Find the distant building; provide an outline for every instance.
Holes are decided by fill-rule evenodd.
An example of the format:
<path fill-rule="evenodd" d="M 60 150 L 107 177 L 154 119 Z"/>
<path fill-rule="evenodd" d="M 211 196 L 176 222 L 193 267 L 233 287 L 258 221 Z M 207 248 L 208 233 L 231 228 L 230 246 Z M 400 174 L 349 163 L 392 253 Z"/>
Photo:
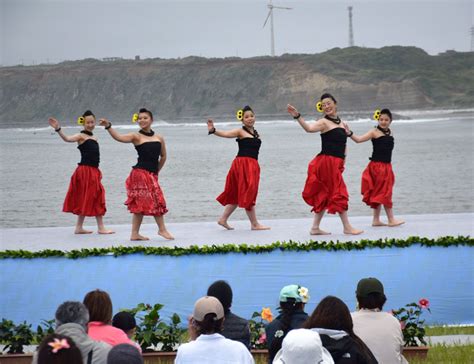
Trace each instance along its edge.
<path fill-rule="evenodd" d="M 135 56 L 135 61 L 139 61 L 140 60 L 140 56 L 138 55 Z"/>

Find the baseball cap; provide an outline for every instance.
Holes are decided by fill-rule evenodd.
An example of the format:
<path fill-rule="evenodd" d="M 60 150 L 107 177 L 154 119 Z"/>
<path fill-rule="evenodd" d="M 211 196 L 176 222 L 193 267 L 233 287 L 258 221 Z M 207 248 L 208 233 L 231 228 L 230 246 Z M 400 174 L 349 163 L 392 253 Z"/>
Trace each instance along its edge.
<path fill-rule="evenodd" d="M 384 289 L 382 284 L 378 279 L 371 277 L 367 278 L 364 278 L 359 281 L 357 286 L 356 295 L 360 297 L 366 297 L 370 294 L 373 293 L 377 293 L 384 294 Z"/>
<path fill-rule="evenodd" d="M 272 363 L 283 364 L 299 364 L 303 363 L 308 364 L 334 364 L 334 361 L 331 355 L 322 345 L 321 338 L 317 332 L 307 329 L 296 329 L 288 332 L 288 333 L 283 340 L 282 347 L 275 357 Z"/>
<path fill-rule="evenodd" d="M 218 299 L 214 297 L 209 296 L 205 296 L 197 300 L 194 306 L 194 310 L 192 315 L 195 320 L 199 321 L 203 321 L 206 315 L 212 313 L 216 315 L 217 320 L 224 318 L 224 310 L 222 305 Z"/>
<path fill-rule="evenodd" d="M 309 292 L 307 288 L 295 284 L 289 285 L 288 285 L 282 288 L 280 292 L 279 302 L 288 302 L 288 299 L 292 299 L 296 301 L 297 302 L 302 302 L 306 303 L 309 299 Z"/>

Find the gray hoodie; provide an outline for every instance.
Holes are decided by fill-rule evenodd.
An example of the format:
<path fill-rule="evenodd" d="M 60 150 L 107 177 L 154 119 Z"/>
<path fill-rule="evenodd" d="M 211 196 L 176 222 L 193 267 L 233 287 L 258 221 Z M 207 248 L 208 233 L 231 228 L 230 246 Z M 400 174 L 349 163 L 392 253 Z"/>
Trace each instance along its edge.
<path fill-rule="evenodd" d="M 74 342 L 81 352 L 84 364 L 106 364 L 107 362 L 107 357 L 108 353 L 112 347 L 106 343 L 92 340 L 87 334 L 85 330 L 81 325 L 74 323 L 67 323 L 58 327 L 55 331 L 56 333 L 70 337 Z M 37 351 L 33 358 L 32 364 L 37 364 Z M 92 351 L 92 361 L 89 363 L 89 356 Z"/>

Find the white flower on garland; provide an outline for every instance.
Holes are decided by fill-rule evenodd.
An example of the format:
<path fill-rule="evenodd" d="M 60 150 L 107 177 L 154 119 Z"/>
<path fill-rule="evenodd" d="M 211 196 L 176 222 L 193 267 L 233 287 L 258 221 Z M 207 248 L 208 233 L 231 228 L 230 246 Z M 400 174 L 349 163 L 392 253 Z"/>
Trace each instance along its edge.
<path fill-rule="evenodd" d="M 283 336 L 284 334 L 283 330 L 278 330 L 276 331 L 274 336 L 277 338 L 279 338 Z"/>
<path fill-rule="evenodd" d="M 302 286 L 298 289 L 298 293 L 301 298 L 303 303 L 307 303 L 308 302 L 310 298 L 309 291 L 306 287 L 302 287 Z"/>

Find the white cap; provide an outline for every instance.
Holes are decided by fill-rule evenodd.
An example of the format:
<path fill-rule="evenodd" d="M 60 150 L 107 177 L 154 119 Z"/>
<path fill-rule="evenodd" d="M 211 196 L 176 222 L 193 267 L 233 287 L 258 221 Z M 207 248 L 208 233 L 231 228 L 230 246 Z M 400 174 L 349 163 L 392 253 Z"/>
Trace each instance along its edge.
<path fill-rule="evenodd" d="M 222 305 L 218 299 L 210 296 L 206 296 L 201 298 L 195 303 L 194 310 L 192 315 L 195 320 L 199 321 L 203 321 L 206 315 L 211 313 L 216 315 L 217 320 L 224 318 L 224 310 Z"/>
<path fill-rule="evenodd" d="M 288 332 L 282 343 L 282 347 L 275 357 L 273 361 L 274 364 L 299 364 L 303 363 L 308 364 L 334 364 L 334 361 L 330 353 L 323 346 L 319 335 L 317 332 L 307 329 L 296 329 Z"/>

